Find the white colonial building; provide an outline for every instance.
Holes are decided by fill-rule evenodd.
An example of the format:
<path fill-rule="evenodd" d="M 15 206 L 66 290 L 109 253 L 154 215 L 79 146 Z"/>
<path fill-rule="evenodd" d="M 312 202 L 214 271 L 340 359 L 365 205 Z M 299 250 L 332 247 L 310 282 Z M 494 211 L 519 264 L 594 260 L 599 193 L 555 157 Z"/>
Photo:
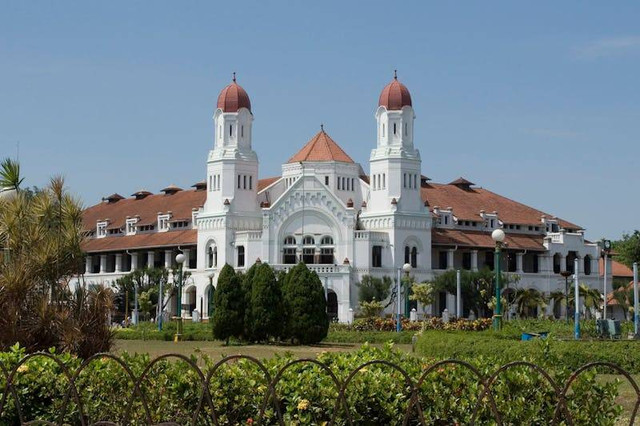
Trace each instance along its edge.
<path fill-rule="evenodd" d="M 519 275 L 519 287 L 534 287 L 545 293 L 565 288 L 559 271 L 572 270 L 578 258 L 580 281 L 602 290 L 598 267 L 600 248 L 585 239 L 582 227 L 480 188 L 462 178 L 447 184 L 434 183 L 422 173 L 421 155 L 413 136 L 415 115 L 409 90 L 395 78 L 382 90 L 376 112 L 377 140 L 373 145 L 367 171 L 361 167 L 322 129 L 283 165 L 281 176 L 260 179 L 258 157 L 253 149 L 251 101 L 245 90 L 234 81 L 221 91 L 213 118 L 215 138 L 206 163 L 206 178 L 186 191 L 171 185 L 156 194 L 140 190 L 127 199 L 115 193 L 85 211 L 85 224 L 90 237 L 85 247 L 88 254 L 83 282 L 107 285 L 133 269 L 148 266 L 174 267 L 177 252 L 186 254 L 185 268 L 191 273 L 184 287 L 182 314 L 187 317 L 196 309 L 208 318 L 211 291 L 225 262 L 243 272 L 259 259 L 282 271 L 302 260 L 319 275 L 327 291 L 330 312 L 344 322 L 358 306 L 357 284 L 363 275 L 395 277 L 399 267 L 409 262 L 416 280 L 427 280 L 448 269 L 477 270 L 486 266 L 493 268 L 492 230 L 502 228 L 506 234 L 502 266 L 506 273 Z M 437 314 L 446 308 L 455 313 L 454 295 L 441 294 L 427 311 Z M 558 307 L 549 306 L 547 314 L 561 315 Z M 178 312 L 174 301 L 172 311 Z"/>

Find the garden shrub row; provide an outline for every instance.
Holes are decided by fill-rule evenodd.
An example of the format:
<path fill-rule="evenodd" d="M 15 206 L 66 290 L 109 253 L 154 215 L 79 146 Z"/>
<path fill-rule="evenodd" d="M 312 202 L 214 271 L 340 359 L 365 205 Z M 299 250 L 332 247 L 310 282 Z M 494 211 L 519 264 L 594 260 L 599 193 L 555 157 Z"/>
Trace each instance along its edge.
<path fill-rule="evenodd" d="M 469 424 L 475 405 L 480 404 L 478 424 L 495 424 L 487 399 L 478 400 L 482 388 L 468 369 L 459 366 L 449 365 L 435 369 L 427 376 L 419 390 L 420 401 L 427 424 Z M 339 426 L 348 423 L 343 406 L 336 409 L 337 390 L 330 376 L 317 364 L 294 364 L 283 373 L 276 387 L 284 424 L 322 424 L 329 421 L 335 412 Z M 410 400 L 410 394 L 402 375 L 388 366 L 371 363 L 355 374 L 345 393 L 349 414 L 355 424 L 401 425 Z M 147 398 L 153 422 L 170 421 L 182 424 L 211 424 L 211 414 L 208 409 L 193 422 L 191 418 L 196 412 L 201 392 L 200 378 L 184 361 L 164 361 L 154 364 L 140 390 Z M 125 410 L 131 408 L 133 424 L 147 423 L 140 401 L 132 398 L 133 385 L 119 365 L 106 357 L 94 359 L 76 380 L 87 423 L 110 421 L 122 423 Z M 219 424 L 249 424 L 255 422 L 268 388 L 264 375 L 256 365 L 246 360 L 223 365 L 211 378 L 210 389 Z M 548 424 L 553 417 L 557 402 L 556 395 L 539 375 L 518 367 L 501 376 L 491 389 L 504 424 Z M 25 421 L 37 420 L 56 422 L 68 383 L 59 366 L 53 360 L 40 357 L 31 359 L 17 369 L 15 383 Z M 578 379 L 567 399 L 575 425 L 613 425 L 623 410 L 615 402 L 617 384 L 597 382 L 595 373 L 591 372 Z M 321 353 L 317 359 L 329 366 L 341 384 L 357 368 L 368 361 L 385 360 L 404 369 L 414 384 L 433 360 L 417 358 L 393 349 L 391 344 L 379 349 L 365 345 L 356 352 Z M 147 355 L 124 355 L 124 360 L 138 378 L 150 361 Z M 19 424 L 15 400 L 10 395 L 0 418 L 0 424 Z M 24 354 L 23 349 L 15 348 L 10 352 L 0 354 L 0 361 L 6 368 L 15 368 Z M 272 378 L 292 358 L 274 357 L 263 361 Z M 65 353 L 58 358 L 71 370 L 76 369 L 82 361 Z M 475 364 L 485 376 L 496 370 L 496 364 L 484 359 Z M 78 406 L 73 403 L 63 420 L 69 424 L 78 424 Z M 278 424 L 273 404 L 269 404 L 261 424 Z M 213 367 L 214 359 L 192 357 L 206 374 Z M 550 372 L 559 383 L 566 380 L 569 372 L 559 369 Z M 409 424 L 417 423 L 417 414 L 412 412 Z M 0 376 L 0 385 L 5 386 L 5 378 Z"/>
<path fill-rule="evenodd" d="M 533 341 L 523 341 L 505 338 L 503 334 L 494 332 L 472 333 L 433 330 L 423 332 L 419 338 L 417 346 L 417 352 L 427 357 L 450 358 L 468 360 L 474 360 L 484 357 L 491 358 L 502 364 L 518 360 L 527 360 L 545 367 L 563 368 L 574 370 L 590 362 L 602 361 L 614 363 L 632 374 L 640 374 L 640 359 L 638 352 L 640 345 L 637 341 L 586 340 L 582 341 L 556 340 L 552 334 L 546 339 L 537 339 Z"/>
<path fill-rule="evenodd" d="M 459 319 L 453 319 L 445 323 L 440 317 L 432 317 L 422 321 L 411 322 L 408 318 L 402 318 L 401 322 L 403 331 L 440 330 L 456 330 L 477 331 L 488 330 L 491 326 L 491 319 L 479 319 L 475 320 Z M 332 330 L 351 331 L 379 331 L 383 332 L 396 330 L 396 319 L 387 317 L 369 317 L 367 318 L 358 318 L 351 324 L 332 324 Z"/>

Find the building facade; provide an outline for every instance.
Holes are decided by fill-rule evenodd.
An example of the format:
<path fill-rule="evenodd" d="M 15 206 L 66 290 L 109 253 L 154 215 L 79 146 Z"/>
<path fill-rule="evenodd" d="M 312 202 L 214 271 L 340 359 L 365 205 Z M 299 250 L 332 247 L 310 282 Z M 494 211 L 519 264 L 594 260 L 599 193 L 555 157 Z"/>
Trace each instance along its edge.
<path fill-rule="evenodd" d="M 318 273 L 327 293 L 329 312 L 341 321 L 348 321 L 358 306 L 358 283 L 363 275 L 395 277 L 403 264 L 409 263 L 416 281 L 428 280 L 447 270 L 493 268 L 492 230 L 502 228 L 506 234 L 502 265 L 505 273 L 519 276 L 517 287 L 533 287 L 547 294 L 565 287 L 559 271 L 573 271 L 576 258 L 581 282 L 602 290 L 599 266 L 600 248 L 585 239 L 582 227 L 488 191 L 463 178 L 446 184 L 433 182 L 423 174 L 420 151 L 413 138 L 415 115 L 409 90 L 395 77 L 381 92 L 376 113 L 377 139 L 372 148 L 367 171 L 357 163 L 322 129 L 283 164 L 281 176 L 260 179 L 258 157 L 253 149 L 252 130 L 253 119 L 250 97 L 234 79 L 219 95 L 214 117 L 214 142 L 207 159 L 205 180 L 186 190 L 170 185 L 156 195 L 141 189 L 128 198 L 113 193 L 85 211 L 84 221 L 89 238 L 84 247 L 88 254 L 82 282 L 108 285 L 132 270 L 146 266 L 175 267 L 175 257 L 180 251 L 186 255 L 185 269 L 189 272 L 182 299 L 182 316 L 189 317 L 197 309 L 206 319 L 211 311 L 211 295 L 221 268 L 227 263 L 242 272 L 259 260 L 284 271 L 301 260 Z M 455 313 L 454 295 L 440 294 L 433 306 L 418 309 L 437 315 L 446 308 Z M 559 307 L 550 306 L 545 314 L 561 316 Z M 171 312 L 178 310 L 173 301 Z"/>

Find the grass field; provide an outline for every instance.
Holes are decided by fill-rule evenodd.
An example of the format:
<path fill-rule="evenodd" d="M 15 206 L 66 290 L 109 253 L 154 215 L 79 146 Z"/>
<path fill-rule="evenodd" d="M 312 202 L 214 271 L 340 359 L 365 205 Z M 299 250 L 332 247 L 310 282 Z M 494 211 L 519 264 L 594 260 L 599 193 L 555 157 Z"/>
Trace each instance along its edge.
<path fill-rule="evenodd" d="M 117 353 L 125 351 L 131 353 L 147 353 L 153 358 L 164 354 L 173 353 L 188 355 L 199 353 L 207 355 L 213 358 L 221 358 L 225 356 L 240 354 L 253 356 L 257 358 L 269 358 L 277 354 L 291 353 L 296 358 L 314 358 L 322 352 L 353 351 L 360 347 L 360 344 L 342 344 L 336 343 L 307 346 L 267 345 L 235 345 L 225 346 L 222 342 L 214 341 L 189 341 L 176 343 L 172 342 L 155 340 L 117 340 L 112 352 Z M 395 346 L 407 352 L 411 352 L 411 345 L 401 344 Z"/>

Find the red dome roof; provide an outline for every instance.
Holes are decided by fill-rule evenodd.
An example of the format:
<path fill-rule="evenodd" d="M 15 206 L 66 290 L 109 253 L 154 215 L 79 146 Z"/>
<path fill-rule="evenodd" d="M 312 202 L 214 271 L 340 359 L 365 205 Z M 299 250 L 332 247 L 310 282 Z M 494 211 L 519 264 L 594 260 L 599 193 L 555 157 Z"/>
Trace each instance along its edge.
<path fill-rule="evenodd" d="M 379 106 L 383 106 L 388 110 L 401 110 L 405 106 L 412 106 L 411 96 L 407 87 L 397 80 L 397 75 L 394 75 L 394 79 L 382 90 L 379 100 Z"/>
<path fill-rule="evenodd" d="M 225 112 L 236 112 L 241 108 L 246 108 L 251 112 L 251 105 L 249 97 L 246 91 L 236 83 L 234 72 L 233 82 L 227 86 L 221 91 L 217 101 L 217 108 L 221 109 Z"/>

